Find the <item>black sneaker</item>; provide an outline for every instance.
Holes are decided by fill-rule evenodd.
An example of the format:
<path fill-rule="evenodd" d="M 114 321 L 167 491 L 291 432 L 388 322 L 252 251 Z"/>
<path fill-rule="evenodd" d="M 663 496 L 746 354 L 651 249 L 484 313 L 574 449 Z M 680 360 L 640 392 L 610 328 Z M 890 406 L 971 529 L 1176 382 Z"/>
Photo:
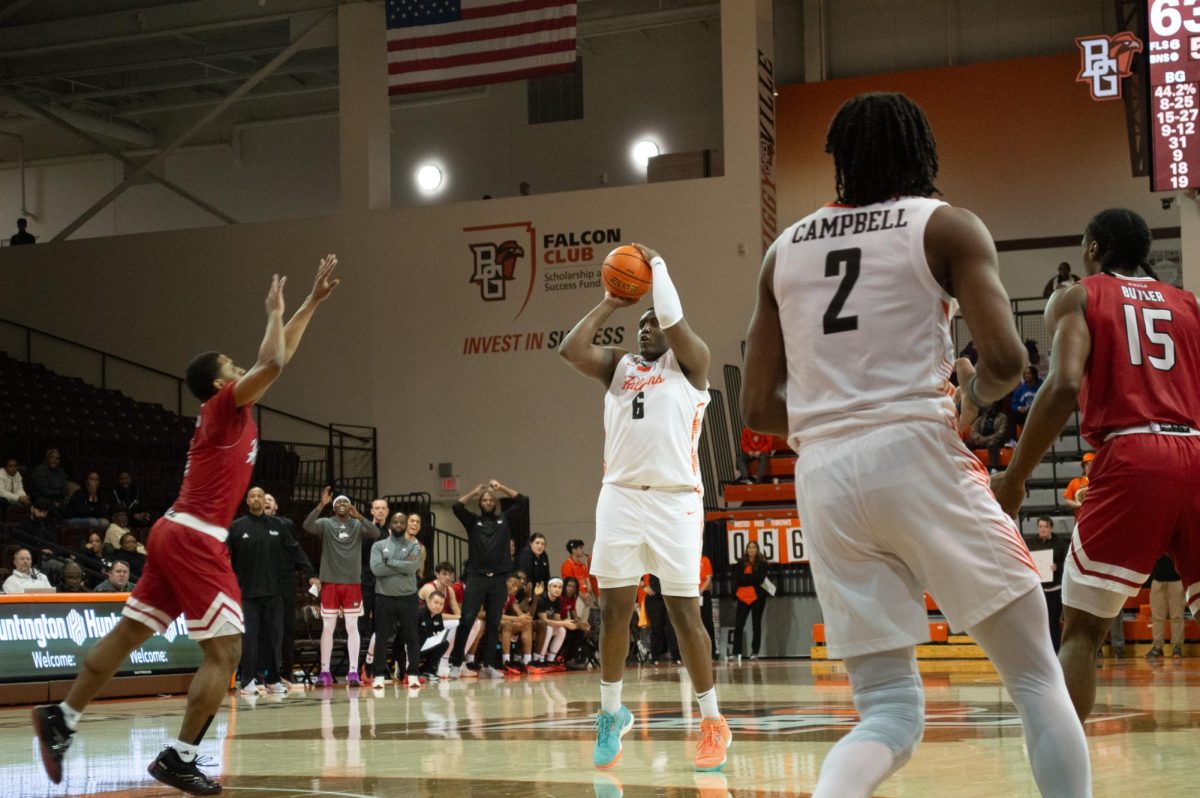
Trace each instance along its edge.
<path fill-rule="evenodd" d="M 62 761 L 71 744 L 74 732 L 67 726 L 61 708 L 57 705 L 36 706 L 31 713 L 36 736 L 39 742 L 43 764 L 47 775 L 54 784 L 59 784 L 62 779 Z"/>
<path fill-rule="evenodd" d="M 184 762 L 173 748 L 165 747 L 147 769 L 150 775 L 158 781 L 192 795 L 203 796 L 220 794 L 222 790 L 220 784 L 208 778 L 198 767 L 200 761 Z"/>

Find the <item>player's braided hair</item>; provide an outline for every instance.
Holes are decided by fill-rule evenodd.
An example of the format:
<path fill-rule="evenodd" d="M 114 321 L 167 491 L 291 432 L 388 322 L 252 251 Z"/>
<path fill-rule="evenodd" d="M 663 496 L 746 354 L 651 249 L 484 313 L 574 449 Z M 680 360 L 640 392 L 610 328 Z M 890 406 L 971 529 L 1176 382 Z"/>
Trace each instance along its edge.
<path fill-rule="evenodd" d="M 939 192 L 934 183 L 938 170 L 936 143 L 927 119 L 920 107 L 906 96 L 898 93 L 869 93 L 857 96 L 845 102 L 834 117 L 827 136 L 826 151 L 834 156 L 838 201 L 853 205 L 866 205 L 902 196 L 929 196 Z"/>
<path fill-rule="evenodd" d="M 1139 214 L 1124 208 L 1110 208 L 1096 214 L 1088 224 L 1085 233 L 1086 239 L 1098 243 L 1101 268 L 1104 273 L 1112 274 L 1118 269 L 1132 269 L 1139 267 L 1153 279 L 1159 278 L 1147 261 L 1151 243 L 1151 235 L 1147 223 Z"/>

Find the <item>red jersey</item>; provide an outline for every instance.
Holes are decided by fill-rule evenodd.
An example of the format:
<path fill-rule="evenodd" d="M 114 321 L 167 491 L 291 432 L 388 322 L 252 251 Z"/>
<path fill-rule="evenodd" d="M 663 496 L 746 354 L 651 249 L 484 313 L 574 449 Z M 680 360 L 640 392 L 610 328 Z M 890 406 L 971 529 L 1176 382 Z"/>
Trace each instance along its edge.
<path fill-rule="evenodd" d="M 222 540 L 248 488 L 258 451 L 257 427 L 251 415 L 251 404 L 239 408 L 235 403 L 234 383 L 229 383 L 202 405 L 189 449 L 181 490 L 169 513 L 185 513 L 214 528 L 208 532 Z"/>
<path fill-rule="evenodd" d="M 1081 280 L 1087 291 L 1086 321 L 1091 338 L 1091 349 L 1079 398 L 1082 413 L 1081 432 L 1091 445 L 1099 450 L 1107 434 L 1116 430 L 1146 426 L 1153 422 L 1200 428 L 1200 310 L 1194 295 L 1148 277 L 1129 277 L 1098 273 Z"/>

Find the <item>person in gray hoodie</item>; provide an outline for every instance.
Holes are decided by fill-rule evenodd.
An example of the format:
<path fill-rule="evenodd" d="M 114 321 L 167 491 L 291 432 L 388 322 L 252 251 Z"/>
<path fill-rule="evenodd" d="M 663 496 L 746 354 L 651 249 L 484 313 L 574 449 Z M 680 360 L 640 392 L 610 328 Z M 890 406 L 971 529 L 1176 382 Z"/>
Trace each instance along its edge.
<path fill-rule="evenodd" d="M 360 543 L 362 539 L 374 540 L 379 538 L 379 530 L 362 516 L 347 496 L 339 495 L 333 502 L 333 516 L 326 518 L 317 517 L 331 501 L 331 488 L 325 487 L 319 502 L 303 523 L 303 529 L 310 534 L 322 536 L 322 551 L 319 576 L 321 587 L 320 597 L 323 626 L 320 644 L 321 670 L 318 676 L 318 687 L 332 686 L 331 662 L 334 633 L 339 615 L 345 618 L 349 663 L 346 686 L 359 686 L 358 666 L 361 643 L 357 621 L 362 614 L 361 574 L 362 566 Z"/>
<path fill-rule="evenodd" d="M 387 679 L 386 653 L 393 635 L 398 633 L 406 659 L 407 683 L 409 687 L 420 687 L 419 672 L 420 638 L 418 632 L 418 615 L 419 611 L 417 573 L 424 560 L 424 548 L 416 537 L 420 527 L 420 516 L 416 514 L 409 516 L 401 512 L 393 515 L 390 524 L 390 534 L 373 545 L 370 554 L 370 568 L 376 579 L 375 638 L 378 654 L 375 658 L 373 687 L 382 687 Z M 397 646 L 397 664 L 399 665 L 401 647 Z"/>

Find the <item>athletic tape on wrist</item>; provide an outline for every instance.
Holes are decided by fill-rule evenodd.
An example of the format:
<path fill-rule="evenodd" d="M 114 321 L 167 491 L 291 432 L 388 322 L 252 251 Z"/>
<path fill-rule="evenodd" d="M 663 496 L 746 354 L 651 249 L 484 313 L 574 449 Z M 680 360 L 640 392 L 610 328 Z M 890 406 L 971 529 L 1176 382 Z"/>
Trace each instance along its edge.
<path fill-rule="evenodd" d="M 984 409 L 989 404 L 982 401 L 977 392 L 977 375 L 972 375 L 972 377 L 968 382 L 966 388 L 966 393 L 968 400 L 972 402 L 977 408 Z"/>
<path fill-rule="evenodd" d="M 683 319 L 683 312 L 680 299 L 667 270 L 666 262 L 660 257 L 655 257 L 649 262 L 653 272 L 652 295 L 655 312 L 661 328 L 668 328 L 673 326 Z"/>

